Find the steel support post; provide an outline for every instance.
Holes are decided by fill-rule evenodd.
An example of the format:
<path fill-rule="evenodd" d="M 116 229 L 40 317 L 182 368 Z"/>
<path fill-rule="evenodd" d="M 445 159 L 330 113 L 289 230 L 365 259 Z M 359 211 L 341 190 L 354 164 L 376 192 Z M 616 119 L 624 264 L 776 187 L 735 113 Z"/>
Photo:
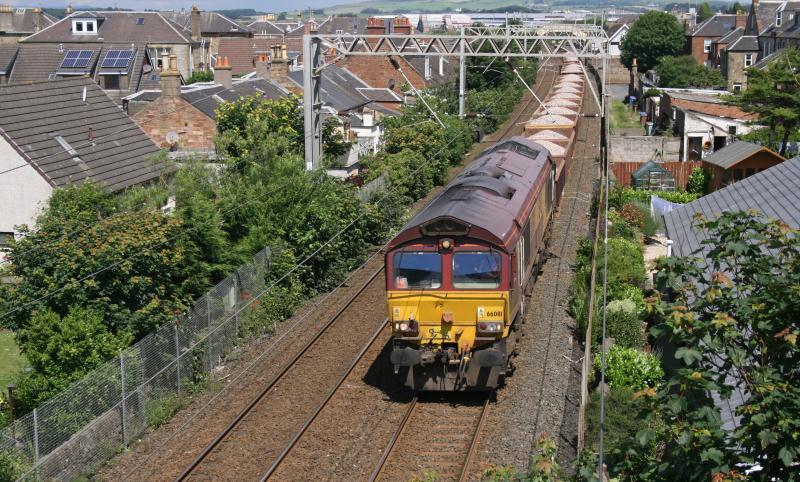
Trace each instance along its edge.
<path fill-rule="evenodd" d="M 304 112 L 305 158 L 307 170 L 314 170 L 320 167 L 322 148 L 321 107 L 320 92 L 320 79 L 321 75 L 319 71 L 320 39 L 312 34 L 305 34 L 303 38 L 303 59 L 304 69 L 303 73 L 304 103 Z"/>
<path fill-rule="evenodd" d="M 177 388 L 177 392 L 180 397 L 181 394 L 181 372 L 180 359 L 181 355 L 179 338 L 178 327 L 177 321 L 173 326 L 174 334 L 175 350 L 176 376 Z"/>
<path fill-rule="evenodd" d="M 123 445 L 126 449 L 128 446 L 128 437 L 126 415 L 126 402 L 125 377 L 125 367 L 124 352 L 121 352 L 119 358 L 120 375 L 121 385 L 121 414 L 122 436 Z"/>
<path fill-rule="evenodd" d="M 465 90 L 466 76 L 465 53 L 465 42 L 460 42 L 459 71 L 459 117 L 462 118 L 465 116 Z M 464 27 L 461 27 L 461 37 L 464 38 Z"/>

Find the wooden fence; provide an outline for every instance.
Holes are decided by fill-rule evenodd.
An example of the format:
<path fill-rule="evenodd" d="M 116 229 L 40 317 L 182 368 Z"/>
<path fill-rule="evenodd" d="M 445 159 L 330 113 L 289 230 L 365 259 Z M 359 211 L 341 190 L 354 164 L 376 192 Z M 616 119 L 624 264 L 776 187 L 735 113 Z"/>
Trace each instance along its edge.
<path fill-rule="evenodd" d="M 702 162 L 664 162 L 659 164 L 672 173 L 675 177 L 675 185 L 677 189 L 685 189 L 692 171 L 696 167 L 702 167 Z M 619 184 L 627 187 L 631 187 L 631 174 L 644 164 L 644 162 L 612 162 L 610 166 L 614 176 Z"/>

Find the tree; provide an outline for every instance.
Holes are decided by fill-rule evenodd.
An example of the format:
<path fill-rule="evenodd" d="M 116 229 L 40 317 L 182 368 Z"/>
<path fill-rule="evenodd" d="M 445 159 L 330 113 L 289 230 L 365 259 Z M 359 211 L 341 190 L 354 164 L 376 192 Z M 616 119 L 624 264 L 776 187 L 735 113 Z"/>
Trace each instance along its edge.
<path fill-rule="evenodd" d="M 682 56 L 665 56 L 661 58 L 655 68 L 658 78 L 660 87 L 669 88 L 683 88 L 690 87 L 709 88 L 718 87 L 724 85 L 724 80 L 719 70 L 709 68 L 700 64 L 690 55 Z"/>
<path fill-rule="evenodd" d="M 70 308 L 67 314 L 62 317 L 50 310 L 36 312 L 24 328 L 17 332 L 17 339 L 32 369 L 18 380 L 16 394 L 21 411 L 26 412 L 60 391 L 108 359 L 118 355 L 132 340 L 132 335 L 125 331 L 115 334 L 108 331 L 101 312 L 75 306 Z"/>
<path fill-rule="evenodd" d="M 736 1 L 732 6 L 727 9 L 725 13 L 730 14 L 735 14 L 740 13 L 747 12 L 747 8 L 740 3 L 741 2 Z"/>
<path fill-rule="evenodd" d="M 700 167 L 694 167 L 689 177 L 686 190 L 687 192 L 692 193 L 703 195 L 705 191 L 707 182 L 706 175 L 705 171 Z"/>
<path fill-rule="evenodd" d="M 631 27 L 621 44 L 621 62 L 630 69 L 636 57 L 639 71 L 645 71 L 653 68 L 661 57 L 669 55 L 677 55 L 681 53 L 685 45 L 685 35 L 682 27 L 673 15 L 658 11 L 649 11 L 641 16 Z"/>
<path fill-rule="evenodd" d="M 743 111 L 758 114 L 758 123 L 767 125 L 770 130 L 768 146 L 773 148 L 775 139 L 774 132 L 779 128 L 784 129 L 779 150 L 781 155 L 785 155 L 789 138 L 795 135 L 800 124 L 800 84 L 797 79 L 796 66 L 800 66 L 800 51 L 794 48 L 787 48 L 772 62 L 764 70 L 752 68 L 748 70 L 748 87 L 740 94 L 727 97 L 729 103 L 739 106 Z"/>
<path fill-rule="evenodd" d="M 710 6 L 707 2 L 703 2 L 700 6 L 697 13 L 697 21 L 702 22 L 714 16 L 714 13 Z"/>
<path fill-rule="evenodd" d="M 636 394 L 643 408 L 641 416 L 646 421 L 660 420 L 661 428 L 641 429 L 628 446 L 615 454 L 615 471 L 635 480 L 743 480 L 745 469 L 755 469 L 746 476 L 748 480 L 799 480 L 796 465 L 800 460 L 800 352 L 797 343 L 800 332 L 800 298 L 796 292 L 800 283 L 800 231 L 778 220 L 766 220 L 755 211 L 723 214 L 714 221 L 696 218 L 696 228 L 709 234 L 692 258 L 666 257 L 659 261 L 658 283 L 665 295 L 650 300 L 650 309 L 659 320 L 650 333 L 674 348 L 674 359 L 680 363 L 662 388 L 642 390 Z M 734 394 L 743 399 L 735 411 L 738 420 L 735 428 L 722 428 L 721 413 L 711 394 L 730 401 Z M 655 442 L 664 448 L 659 461 L 642 467 L 642 447 Z"/>
<path fill-rule="evenodd" d="M 98 185 L 87 182 L 79 186 L 72 186 L 55 191 L 34 229 L 23 227 L 23 238 L 12 245 L 9 255 L 10 274 L 20 280 L 15 284 L 1 286 L 3 323 L 15 328 L 24 328 L 33 312 L 49 310 L 63 317 L 76 306 L 90 308 L 102 313 L 104 322 L 112 333 L 130 332 L 139 337 L 169 319 L 182 309 L 195 293 L 188 291 L 184 285 L 189 268 L 182 239 L 185 235 L 184 226 L 180 219 L 145 209 L 117 213 L 115 198 Z"/>

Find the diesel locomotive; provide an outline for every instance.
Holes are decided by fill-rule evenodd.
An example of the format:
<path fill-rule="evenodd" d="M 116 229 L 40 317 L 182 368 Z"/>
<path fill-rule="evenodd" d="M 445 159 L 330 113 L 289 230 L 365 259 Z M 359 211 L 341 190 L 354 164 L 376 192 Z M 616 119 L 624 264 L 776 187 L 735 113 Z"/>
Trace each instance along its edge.
<path fill-rule="evenodd" d="M 483 152 L 446 186 L 444 192 L 413 218 L 389 244 L 385 257 L 388 314 L 392 329 L 391 361 L 397 374 L 409 388 L 424 391 L 488 390 L 496 388 L 510 371 L 518 333 L 525 311 L 526 292 L 543 260 L 550 226 L 561 193 L 571 151 L 578 111 L 559 109 L 557 114 L 545 110 L 536 114 L 526 125 L 526 137 L 519 136 L 498 143 Z M 569 94 L 582 93 L 582 87 L 574 78 L 569 78 Z M 555 92 L 563 91 L 566 83 L 557 81 Z M 552 95 L 542 104 L 562 102 Z M 571 62 L 567 58 L 562 72 Z"/>

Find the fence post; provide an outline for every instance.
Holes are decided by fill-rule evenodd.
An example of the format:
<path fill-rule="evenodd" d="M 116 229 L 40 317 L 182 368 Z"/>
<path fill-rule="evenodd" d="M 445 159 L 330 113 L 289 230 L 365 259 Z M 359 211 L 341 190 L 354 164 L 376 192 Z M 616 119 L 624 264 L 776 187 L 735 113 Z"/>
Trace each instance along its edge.
<path fill-rule="evenodd" d="M 33 434 L 34 456 L 34 465 L 38 464 L 40 454 L 39 449 L 39 441 L 38 418 L 38 409 L 34 407 L 33 412 Z"/>
<path fill-rule="evenodd" d="M 240 298 L 240 290 L 239 273 L 239 269 L 233 273 L 234 299 L 233 298 L 234 328 L 234 336 L 231 345 L 235 344 L 238 337 L 238 310 Z"/>
<path fill-rule="evenodd" d="M 181 354 L 180 351 L 180 347 L 178 329 L 178 323 L 177 319 L 173 326 L 175 347 L 176 365 L 177 392 L 180 397 L 181 393 L 181 381 L 180 358 Z"/>
<path fill-rule="evenodd" d="M 121 408 L 122 412 L 121 416 L 122 432 L 123 445 L 126 449 L 128 445 L 128 439 L 126 419 L 126 402 L 125 379 L 125 371 L 124 352 L 121 352 L 119 358 L 120 362 L 121 388 Z"/>
<path fill-rule="evenodd" d="M 213 354 L 212 331 L 212 323 L 211 300 L 210 291 L 206 294 L 207 316 L 207 324 L 208 334 L 207 338 L 208 350 L 208 372 L 210 376 L 213 369 Z"/>

